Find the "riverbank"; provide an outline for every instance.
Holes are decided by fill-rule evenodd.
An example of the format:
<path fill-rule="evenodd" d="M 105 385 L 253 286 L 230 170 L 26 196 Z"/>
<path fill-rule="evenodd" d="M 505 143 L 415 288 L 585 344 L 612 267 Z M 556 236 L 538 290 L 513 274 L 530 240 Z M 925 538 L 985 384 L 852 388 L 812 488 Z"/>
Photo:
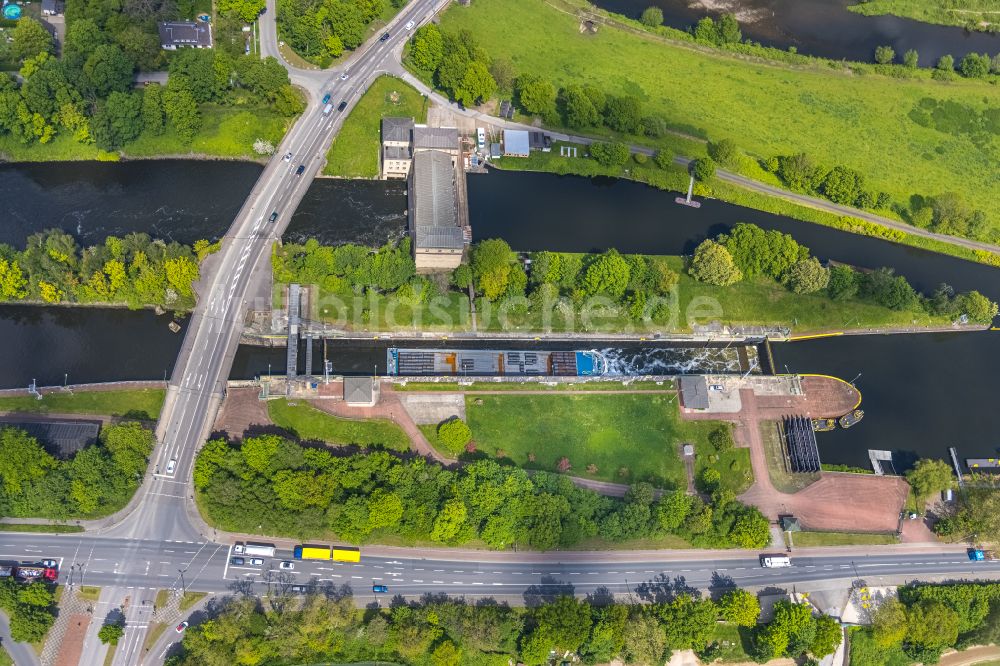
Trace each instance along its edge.
<path fill-rule="evenodd" d="M 925 97 L 934 102 L 952 103 L 977 115 L 986 110 L 982 97 L 990 84 L 961 78 L 945 83 L 918 77 L 901 79 L 849 68 L 832 69 L 823 62 L 794 66 L 716 50 L 603 24 L 596 35 L 580 31 L 579 16 L 542 3 L 514 0 L 514 4 L 485 0 L 468 7 L 452 7 L 442 17 L 442 28 L 452 32 L 467 28 L 490 57 L 510 57 L 522 71 L 533 72 L 559 87 L 574 83 L 589 83 L 606 93 L 631 95 L 642 100 L 643 113 L 660 114 L 671 127 L 714 140 L 733 138 L 747 153 L 767 157 L 804 151 L 826 169 L 841 164 L 864 174 L 873 188 L 886 192 L 897 206 L 908 207 L 912 194 L 933 195 L 952 190 L 985 212 L 991 229 L 1000 227 L 1000 200 L 980 195 L 996 190 L 984 175 L 990 171 L 992 143 L 976 145 L 968 134 L 916 123 L 909 115 Z M 578 72 L 580 62 L 588 62 L 587 79 L 566 72 Z M 622 71 L 630 72 L 630 86 L 622 85 Z"/>
<path fill-rule="evenodd" d="M 848 10 L 867 16 L 893 15 L 928 23 L 963 27 L 967 29 L 985 32 L 995 32 L 1000 30 L 1000 9 L 995 1 L 987 0 L 941 0 L 937 2 L 928 2 L 924 0 L 866 0 L 849 6 Z"/>

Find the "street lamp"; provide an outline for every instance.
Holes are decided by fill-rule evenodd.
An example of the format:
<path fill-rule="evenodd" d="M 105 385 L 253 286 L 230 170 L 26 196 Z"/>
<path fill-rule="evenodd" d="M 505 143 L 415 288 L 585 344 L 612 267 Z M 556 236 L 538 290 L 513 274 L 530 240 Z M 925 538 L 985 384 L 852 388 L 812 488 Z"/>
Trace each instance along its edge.
<path fill-rule="evenodd" d="M 186 570 L 187 569 L 178 569 L 178 571 L 180 575 L 182 587 L 182 595 L 186 593 L 186 586 L 184 578 L 184 574 Z"/>

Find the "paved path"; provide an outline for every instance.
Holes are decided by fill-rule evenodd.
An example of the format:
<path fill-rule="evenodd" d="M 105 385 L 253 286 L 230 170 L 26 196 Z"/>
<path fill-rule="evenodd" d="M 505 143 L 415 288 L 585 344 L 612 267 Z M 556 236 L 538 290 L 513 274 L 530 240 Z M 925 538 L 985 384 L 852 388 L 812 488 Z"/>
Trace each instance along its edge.
<path fill-rule="evenodd" d="M 40 662 L 36 653 L 32 645 L 28 643 L 16 642 L 11 638 L 8 618 L 5 613 L 0 612 L 0 643 L 14 661 L 16 666 L 39 666 Z"/>

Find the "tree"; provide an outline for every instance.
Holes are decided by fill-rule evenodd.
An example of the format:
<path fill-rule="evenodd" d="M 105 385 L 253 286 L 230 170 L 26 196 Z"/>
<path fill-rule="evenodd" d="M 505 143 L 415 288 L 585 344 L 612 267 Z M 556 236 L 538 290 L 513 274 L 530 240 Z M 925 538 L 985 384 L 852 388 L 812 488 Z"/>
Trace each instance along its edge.
<path fill-rule="evenodd" d="M 661 8 L 654 6 L 648 7 L 642 12 L 640 20 L 643 24 L 649 27 L 657 27 L 663 25 L 664 16 Z"/>
<path fill-rule="evenodd" d="M 104 624 L 98 632 L 98 637 L 102 644 L 117 645 L 119 640 L 124 636 L 124 628 L 120 623 Z"/>
<path fill-rule="evenodd" d="M 748 591 L 741 589 L 736 589 L 725 594 L 719 601 L 719 607 L 720 613 L 724 619 L 739 626 L 750 627 L 755 626 L 760 615 L 761 609 L 757 596 Z"/>
<path fill-rule="evenodd" d="M 219 12 L 227 15 L 234 16 L 244 23 L 253 23 L 264 9 L 265 5 L 264 0 L 219 0 L 216 6 Z"/>
<path fill-rule="evenodd" d="M 881 268 L 871 273 L 860 276 L 859 292 L 862 297 L 885 307 L 901 311 L 911 308 L 917 301 L 917 296 L 912 287 L 903 276 L 895 276 L 892 268 Z"/>
<path fill-rule="evenodd" d="M 961 306 L 963 311 L 970 320 L 976 322 L 984 324 L 989 324 L 998 315 L 998 304 L 992 301 L 977 291 L 973 290 L 963 295 L 961 302 Z M 2 264 L 0 264 L 0 277 L 3 277 Z M 0 292 L 1 294 L 4 286 L 0 282 Z"/>
<path fill-rule="evenodd" d="M 410 54 L 416 67 L 429 72 L 434 72 L 440 64 L 444 56 L 444 42 L 441 32 L 436 24 L 428 23 L 417 30 L 414 35 Z"/>
<path fill-rule="evenodd" d="M 817 168 L 811 159 L 804 152 L 789 156 L 782 156 L 778 158 L 778 164 L 777 175 L 792 189 L 807 192 L 812 191 L 817 178 Z"/>
<path fill-rule="evenodd" d="M 656 605 L 656 612 L 665 625 L 666 645 L 672 649 L 686 649 L 703 650 L 711 639 L 717 619 L 718 613 L 714 603 L 709 600 L 700 600 L 683 592 L 670 602 Z"/>
<path fill-rule="evenodd" d="M 917 51 L 913 49 L 909 49 L 904 53 L 903 58 L 903 62 L 906 67 L 912 69 L 917 69 L 919 62 L 919 55 Z"/>
<path fill-rule="evenodd" d="M 735 15 L 730 13 L 723 13 L 716 22 L 716 27 L 719 41 L 724 44 L 734 44 L 738 43 L 742 40 L 742 36 L 738 21 Z"/>
<path fill-rule="evenodd" d="M 922 599 L 908 608 L 907 619 L 908 632 L 904 643 L 904 647 L 912 646 L 933 651 L 939 654 L 941 650 L 954 644 L 958 637 L 959 618 L 957 613 L 939 600 Z"/>
<path fill-rule="evenodd" d="M 622 143 L 616 142 L 611 143 L 595 142 L 589 146 L 589 151 L 592 157 L 600 164 L 605 167 L 618 168 L 622 167 L 628 161 L 630 152 L 628 146 Z"/>
<path fill-rule="evenodd" d="M 770 540 L 770 528 L 768 520 L 754 507 L 743 507 L 740 511 L 728 534 L 729 540 L 739 547 L 750 549 L 766 547 Z"/>
<path fill-rule="evenodd" d="M 623 651 L 628 663 L 639 664 L 661 664 L 664 660 L 664 654 L 667 648 L 665 634 L 656 618 L 649 613 L 640 611 L 634 611 L 625 627 L 623 639 L 624 643 Z"/>
<path fill-rule="evenodd" d="M 171 76 L 164 94 L 164 110 L 169 121 L 183 139 L 190 142 L 201 127 L 201 118 L 197 103 L 191 92 L 184 83 L 175 84 L 175 78 Z"/>
<path fill-rule="evenodd" d="M 515 92 L 520 106 L 526 113 L 540 116 L 545 119 L 551 119 L 556 117 L 556 106 L 557 92 L 553 84 L 537 75 L 531 74 L 525 74 L 518 77 L 515 83 Z"/>
<path fill-rule="evenodd" d="M 954 487 L 955 479 L 950 465 L 942 460 L 925 458 L 917 461 L 915 465 L 906 473 L 907 480 L 913 488 L 919 501 L 931 495 Z"/>
<path fill-rule="evenodd" d="M 573 84 L 568 86 L 561 91 L 561 102 L 566 123 L 570 127 L 579 128 L 596 126 L 601 122 L 601 116 L 591 98 L 585 91 L 581 85 Z"/>
<path fill-rule="evenodd" d="M 813 293 L 827 288 L 830 281 L 830 271 L 821 264 L 816 257 L 799 261 L 792 266 L 787 273 L 786 280 L 789 287 L 794 293 L 803 294 Z"/>
<path fill-rule="evenodd" d="M 512 95 L 515 78 L 514 63 L 507 57 L 494 58 L 490 63 L 489 68 L 490 73 L 496 82 L 498 91 L 501 95 L 507 96 Z"/>
<path fill-rule="evenodd" d="M 968 53 L 962 59 L 959 66 L 959 70 L 964 77 L 971 78 L 984 78 L 990 74 L 991 63 L 989 55 L 985 54 Z"/>
<path fill-rule="evenodd" d="M 142 101 L 137 93 L 124 93 L 115 91 L 108 95 L 107 101 L 99 107 L 91 122 L 91 129 L 95 142 L 99 148 L 108 151 L 114 151 L 138 137 L 142 130 Z"/>
<path fill-rule="evenodd" d="M 464 502 L 459 498 L 452 498 L 445 503 L 435 519 L 430 536 L 431 540 L 443 543 L 449 543 L 458 535 L 467 517 L 467 508 Z"/>
<path fill-rule="evenodd" d="M 906 609 L 897 597 L 890 597 L 882 602 L 875 611 L 872 624 L 872 635 L 874 640 L 880 647 L 888 648 L 900 645 L 908 632 Z"/>
<path fill-rule="evenodd" d="M 157 84 L 145 86 L 142 96 L 142 123 L 144 130 L 154 135 L 158 135 L 162 134 L 165 128 L 166 118 L 164 110 L 163 94 L 163 90 L 161 86 Z"/>
<path fill-rule="evenodd" d="M 20 19 L 10 33 L 10 53 L 18 62 L 34 57 L 40 53 L 52 53 L 52 38 L 48 31 L 37 21 L 31 18 L 25 17 Z"/>
<path fill-rule="evenodd" d="M 858 291 L 858 286 L 857 272 L 849 266 L 833 266 L 830 270 L 830 276 L 827 288 L 829 296 L 834 300 L 839 301 L 844 301 L 855 297 Z"/>
<path fill-rule="evenodd" d="M 113 91 L 126 92 L 132 89 L 134 64 L 117 45 L 103 44 L 96 48 L 84 63 L 83 70 L 87 87 L 98 97 L 105 97 Z"/>
<path fill-rule="evenodd" d="M 603 294 L 619 300 L 629 285 L 630 269 L 628 262 L 615 250 L 611 249 L 601 255 L 586 268 L 582 282 L 581 287 L 586 294 L 591 296 Z"/>
<path fill-rule="evenodd" d="M 824 177 L 820 184 L 820 190 L 824 196 L 836 203 L 847 205 L 852 205 L 858 200 L 859 196 L 865 189 L 864 177 L 858 172 L 843 166 L 836 166 Z"/>
<path fill-rule="evenodd" d="M 742 155 L 736 144 L 732 139 L 727 138 L 716 142 L 710 142 L 708 145 L 708 152 L 710 157 L 716 162 L 727 168 L 738 169 L 742 161 Z"/>
<path fill-rule="evenodd" d="M 743 276 L 740 270 L 735 264 L 731 255 L 726 248 L 710 239 L 706 239 L 696 249 L 689 270 L 689 275 L 702 282 L 717 286 L 728 286 L 741 280 Z"/>
<path fill-rule="evenodd" d="M 666 169 L 672 166 L 674 155 L 669 149 L 659 149 L 654 156 L 654 161 L 659 168 Z"/>
<path fill-rule="evenodd" d="M 940 57 L 936 65 L 936 69 L 945 72 L 950 73 L 954 71 L 954 60 L 953 56 L 949 54 Z"/>
<path fill-rule="evenodd" d="M 714 177 L 716 169 L 714 161 L 709 157 L 693 159 L 689 164 L 689 172 L 698 182 L 706 182 Z"/>
<path fill-rule="evenodd" d="M 532 618 L 535 624 L 533 635 L 539 637 L 547 652 L 553 649 L 558 653 L 576 652 L 588 637 L 591 631 L 592 622 L 590 605 L 571 596 L 559 596 L 552 602 L 543 604 L 533 611 Z"/>
<path fill-rule="evenodd" d="M 495 300 L 506 292 L 510 278 L 513 255 L 509 245 L 501 239 L 490 239 L 478 243 L 473 249 L 472 253 L 471 268 L 477 290 L 489 300 Z"/>
<path fill-rule="evenodd" d="M 617 131 L 629 134 L 638 134 L 642 128 L 642 109 L 640 100 L 633 96 L 608 96 L 604 110 L 604 121 L 607 126 Z"/>
<path fill-rule="evenodd" d="M 448 452 L 454 454 L 460 453 L 472 437 L 472 432 L 468 425 L 462 420 L 456 417 L 444 421 L 438 426 L 437 433 L 437 439 L 439 444 Z"/>
<path fill-rule="evenodd" d="M 890 46 L 885 45 L 876 47 L 875 52 L 875 62 L 879 64 L 891 64 L 895 58 L 895 50 Z"/>
<path fill-rule="evenodd" d="M 476 61 L 469 63 L 460 87 L 454 91 L 456 99 L 467 106 L 471 106 L 481 101 L 489 100 L 496 92 L 497 85 L 484 63 Z"/>
<path fill-rule="evenodd" d="M 0 299 L 5 300 L 14 300 L 23 299 L 27 294 L 27 289 L 28 281 L 20 267 L 17 261 L 9 261 L 4 258 L 0 258 Z"/>
<path fill-rule="evenodd" d="M 815 622 L 815 635 L 813 638 L 808 650 L 814 657 L 821 658 L 827 655 L 834 653 L 842 641 L 842 630 L 840 625 L 837 620 L 827 615 L 820 615 Z"/>

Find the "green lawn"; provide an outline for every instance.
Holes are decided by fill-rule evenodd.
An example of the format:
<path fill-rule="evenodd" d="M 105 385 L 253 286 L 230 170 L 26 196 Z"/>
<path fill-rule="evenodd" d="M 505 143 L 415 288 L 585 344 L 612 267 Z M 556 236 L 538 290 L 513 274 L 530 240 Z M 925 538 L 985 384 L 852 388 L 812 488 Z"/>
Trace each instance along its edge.
<path fill-rule="evenodd" d="M 542 392 L 583 391 L 611 391 L 634 390 L 666 392 L 674 392 L 673 383 L 668 380 L 663 382 L 647 381 L 628 382 L 614 381 L 597 381 L 548 384 L 537 382 L 474 382 L 468 385 L 462 385 L 454 381 L 442 382 L 416 382 L 398 383 L 393 386 L 395 391 L 440 392 L 512 391 L 538 391 Z"/>
<path fill-rule="evenodd" d="M 0 397 L 0 412 L 57 413 L 87 414 L 117 416 L 128 416 L 148 420 L 154 420 L 158 418 L 165 395 L 164 389 L 136 389 L 130 390 L 96 391 L 77 391 L 73 393 L 54 393 L 45 395 L 41 401 L 31 396 Z"/>
<path fill-rule="evenodd" d="M 895 535 L 885 534 L 826 532 L 793 532 L 792 537 L 793 544 L 798 547 L 864 545 L 886 545 L 899 543 L 899 539 Z"/>
<path fill-rule="evenodd" d="M 708 49 L 603 25 L 595 35 L 580 33 L 578 17 L 539 0 L 477 0 L 468 7 L 453 5 L 441 18 L 445 30 L 470 29 L 476 44 L 492 57 L 510 56 L 518 71 L 539 74 L 559 86 L 574 82 L 592 84 L 611 94 L 633 94 L 644 101 L 645 111 L 662 114 L 673 126 L 690 126 L 691 133 L 715 139 L 731 138 L 750 153 L 761 156 L 805 151 L 824 166 L 845 165 L 864 173 L 871 187 L 888 192 L 896 202 L 906 204 L 913 194 L 933 195 L 952 190 L 986 212 L 993 228 L 1000 226 L 1000 188 L 991 175 L 996 173 L 1000 117 L 990 110 L 996 88 L 987 82 L 961 79 L 945 82 L 932 81 L 926 71 L 905 80 L 857 72 L 835 63 L 817 60 L 793 66 Z M 930 122 L 919 124 L 910 117 L 924 99 L 945 104 Z"/>
<path fill-rule="evenodd" d="M 183 613 L 192 607 L 208 594 L 204 592 L 184 592 L 179 603 L 179 610 Z"/>
<path fill-rule="evenodd" d="M 4 648 L 0 647 L 0 666 L 15 666 L 13 660 Z"/>
<path fill-rule="evenodd" d="M 721 662 L 735 662 L 748 663 L 753 661 L 750 652 L 752 648 L 752 630 L 724 622 L 720 622 L 715 625 L 712 641 L 718 642 L 718 651 L 712 655 Z"/>
<path fill-rule="evenodd" d="M 722 488 L 730 490 L 737 495 L 748 489 L 752 484 L 754 479 L 750 459 L 750 453 L 748 448 L 738 448 L 732 447 L 722 452 L 714 448 L 709 441 L 696 442 L 696 450 L 695 473 L 699 476 L 705 468 L 713 468 L 719 471 L 721 479 L 720 484 Z M 718 424 L 717 427 L 731 427 L 725 424 Z"/>
<path fill-rule="evenodd" d="M 260 158 L 252 152 L 252 145 L 257 138 L 264 138 L 277 145 L 285 133 L 289 120 L 269 108 L 242 109 L 212 105 L 201 105 L 203 127 L 189 144 L 170 129 L 161 135 L 142 134 L 122 150 L 125 158 L 144 158 L 160 156 L 204 156 L 228 158 Z M 50 143 L 44 145 L 36 143 L 25 146 L 8 134 L 0 135 L 0 154 L 11 161 L 40 161 L 93 160 L 101 158 L 101 151 L 94 146 L 77 143 L 69 134 L 58 134 Z"/>
<path fill-rule="evenodd" d="M 913 19 L 929 23 L 959 26 L 977 25 L 977 29 L 985 29 L 988 24 L 995 26 L 1000 24 L 1000 3 L 995 0 L 868 0 L 848 7 L 851 11 L 870 16 L 889 14 Z"/>
<path fill-rule="evenodd" d="M 271 420 L 277 425 L 292 432 L 301 440 L 315 440 L 331 444 L 346 445 L 354 444 L 366 447 L 380 447 L 404 452 L 410 448 L 410 440 L 400 427 L 386 420 L 355 420 L 336 417 L 313 407 L 301 401 L 273 400 L 268 402 L 268 410 Z"/>
<path fill-rule="evenodd" d="M 101 592 L 101 588 L 92 586 L 81 586 L 77 592 L 77 597 L 86 601 L 97 602 Z"/>
<path fill-rule="evenodd" d="M 717 424 L 713 422 L 686 422 L 680 420 L 675 399 L 664 395 L 588 395 L 483 395 L 466 397 L 467 418 L 478 451 L 491 456 L 501 454 L 524 468 L 554 471 L 560 458 L 567 457 L 572 465 L 568 473 L 575 476 L 622 483 L 649 481 L 662 488 L 685 488 L 687 481 L 679 450 L 681 442 L 693 442 L 700 453 L 708 450 L 707 435 Z M 596 465 L 596 472 L 587 472 L 588 465 Z"/>
<path fill-rule="evenodd" d="M 83 527 L 76 525 L 52 524 L 30 524 L 8 523 L 0 523 L 0 532 L 19 532 L 42 533 L 76 533 L 85 531 Z"/>
<path fill-rule="evenodd" d="M 374 81 L 350 113 L 328 152 L 326 165 L 323 170 L 323 174 L 352 178 L 376 178 L 379 173 L 380 121 L 383 116 L 413 117 L 418 124 L 426 121 L 427 100 L 413 88 L 401 80 L 384 74 Z"/>

